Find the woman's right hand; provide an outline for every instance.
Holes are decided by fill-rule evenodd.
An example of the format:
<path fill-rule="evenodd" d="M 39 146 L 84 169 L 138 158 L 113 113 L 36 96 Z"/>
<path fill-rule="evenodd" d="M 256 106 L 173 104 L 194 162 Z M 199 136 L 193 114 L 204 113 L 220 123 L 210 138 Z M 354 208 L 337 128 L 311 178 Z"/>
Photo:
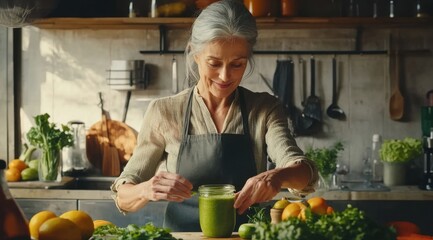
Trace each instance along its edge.
<path fill-rule="evenodd" d="M 151 201 L 167 200 L 168 201 L 181 202 L 191 197 L 191 191 L 193 187 L 190 181 L 183 177 L 179 175 L 174 173 L 164 172 L 159 172 L 149 180 L 138 185 L 143 185 L 139 188 L 142 190 L 141 195 L 145 198 Z"/>

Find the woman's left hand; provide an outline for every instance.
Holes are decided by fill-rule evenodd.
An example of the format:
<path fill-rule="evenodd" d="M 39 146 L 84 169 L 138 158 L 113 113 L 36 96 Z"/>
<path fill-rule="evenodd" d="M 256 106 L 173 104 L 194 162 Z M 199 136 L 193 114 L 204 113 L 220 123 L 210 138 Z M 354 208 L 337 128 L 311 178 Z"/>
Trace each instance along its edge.
<path fill-rule="evenodd" d="M 241 191 L 237 192 L 234 207 L 237 208 L 238 213 L 241 214 L 245 212 L 250 206 L 256 203 L 269 201 L 281 190 L 282 182 L 277 176 L 278 174 L 278 169 L 274 169 L 259 174 L 255 176 L 248 179 Z"/>

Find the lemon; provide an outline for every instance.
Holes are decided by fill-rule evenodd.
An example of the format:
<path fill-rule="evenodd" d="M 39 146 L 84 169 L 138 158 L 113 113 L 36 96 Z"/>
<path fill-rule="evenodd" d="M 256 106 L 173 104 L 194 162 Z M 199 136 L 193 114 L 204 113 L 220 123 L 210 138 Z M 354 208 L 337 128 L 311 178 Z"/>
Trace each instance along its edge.
<path fill-rule="evenodd" d="M 39 228 L 39 240 L 81 240 L 81 234 L 80 230 L 76 224 L 69 220 L 63 218 L 55 217 L 45 221 Z"/>
<path fill-rule="evenodd" d="M 86 212 L 78 210 L 71 210 L 60 215 L 60 218 L 68 219 L 78 226 L 81 232 L 82 239 L 88 239 L 93 235 L 94 227 L 93 219 Z"/>
<path fill-rule="evenodd" d="M 251 239 L 253 234 L 254 234 L 255 230 L 255 224 L 253 223 L 243 223 L 245 224 L 241 224 L 238 230 L 238 233 L 241 238 L 246 239 Z"/>
<path fill-rule="evenodd" d="M 273 206 L 274 209 L 284 209 L 289 203 L 290 205 L 290 201 L 286 200 L 288 199 L 283 198 L 282 199 L 277 201 Z"/>
<path fill-rule="evenodd" d="M 110 225 L 114 226 L 114 224 L 109 221 L 103 220 L 94 220 L 93 222 L 94 226 L 94 230 L 95 229 L 101 226 Z"/>
<path fill-rule="evenodd" d="M 29 222 L 29 227 L 30 233 L 32 238 L 37 239 L 39 238 L 39 229 L 42 224 L 49 219 L 57 217 L 56 216 L 56 214 L 50 211 L 41 211 L 32 216 L 32 217 Z"/>

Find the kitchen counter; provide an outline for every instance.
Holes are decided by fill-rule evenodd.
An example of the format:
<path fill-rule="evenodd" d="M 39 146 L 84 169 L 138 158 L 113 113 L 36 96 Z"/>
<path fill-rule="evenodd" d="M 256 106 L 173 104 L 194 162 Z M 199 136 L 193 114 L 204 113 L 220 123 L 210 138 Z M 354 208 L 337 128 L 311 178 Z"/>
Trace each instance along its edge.
<path fill-rule="evenodd" d="M 338 190 L 334 191 L 317 191 L 307 196 L 307 198 L 314 196 L 321 196 L 328 200 L 402 200 L 433 201 L 433 191 L 427 191 L 421 190 L 416 186 L 397 186 L 391 188 L 390 191 L 342 191 Z M 40 199 L 63 199 L 102 200 L 111 199 L 111 190 L 86 190 L 64 189 L 41 189 L 19 188 L 9 188 L 14 198 L 21 199 L 25 198 Z M 291 197 L 292 195 L 287 191 L 283 190 L 273 198 L 276 200 L 280 199 L 283 197 Z"/>

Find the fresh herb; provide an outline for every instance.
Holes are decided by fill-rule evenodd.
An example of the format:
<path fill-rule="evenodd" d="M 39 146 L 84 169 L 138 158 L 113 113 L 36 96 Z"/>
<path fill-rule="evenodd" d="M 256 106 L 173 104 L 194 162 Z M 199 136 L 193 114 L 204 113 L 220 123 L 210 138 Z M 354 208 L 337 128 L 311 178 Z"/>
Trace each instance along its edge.
<path fill-rule="evenodd" d="M 343 146 L 344 145 L 340 142 L 335 143 L 332 147 L 326 148 L 318 148 L 314 149 L 310 147 L 311 148 L 308 148 L 305 154 L 308 158 L 315 162 L 319 172 L 324 176 L 327 176 L 334 173 L 336 170 L 338 154 L 340 151 L 344 150 Z"/>
<path fill-rule="evenodd" d="M 110 225 L 106 225 L 99 227 L 95 230 L 91 239 L 94 240 L 104 240 L 108 239 L 123 240 L 176 240 L 176 238 L 172 236 L 169 230 L 165 228 L 156 227 L 152 223 L 148 223 L 142 226 L 138 226 L 134 224 L 128 224 L 126 228 Z"/>
<path fill-rule="evenodd" d="M 308 240 L 312 239 L 319 240 L 396 240 L 396 232 L 391 228 L 380 225 L 368 218 L 362 211 L 349 205 L 344 211 L 326 215 L 307 214 L 306 220 L 304 221 L 294 217 L 289 218 L 287 221 L 283 221 L 277 224 L 261 223 L 256 224 L 255 232 L 252 239 L 255 240 Z"/>
<path fill-rule="evenodd" d="M 247 215 L 249 224 L 250 223 L 255 223 L 262 222 L 269 223 L 271 222 L 270 215 L 270 207 L 251 206 L 249 209 L 249 213 Z"/>
<path fill-rule="evenodd" d="M 382 161 L 389 162 L 398 162 L 403 163 L 408 162 L 421 155 L 422 153 L 422 144 L 420 140 L 412 138 L 407 137 L 402 140 L 398 140 L 394 139 L 384 141 L 380 149 L 380 156 Z"/>
<path fill-rule="evenodd" d="M 73 146 L 73 136 L 70 131 L 69 127 L 65 125 L 61 125 L 61 129 L 57 128 L 55 123 L 50 123 L 49 121 L 50 115 L 46 113 L 45 114 L 34 116 L 36 126 L 32 127 L 27 134 L 27 137 L 30 143 L 31 144 L 42 149 L 53 150 L 60 150 L 65 147 L 69 146 Z"/>
<path fill-rule="evenodd" d="M 60 157 L 60 152 L 64 147 L 73 146 L 73 136 L 68 126 L 62 124 L 60 129 L 56 127 L 56 124 L 49 122 L 49 114 L 42 114 L 34 117 L 36 126 L 32 127 L 27 134 L 27 137 L 31 145 L 38 147 L 42 150 L 42 155 L 39 164 L 39 180 L 44 181 L 52 181 L 58 180 L 59 175 Z"/>

